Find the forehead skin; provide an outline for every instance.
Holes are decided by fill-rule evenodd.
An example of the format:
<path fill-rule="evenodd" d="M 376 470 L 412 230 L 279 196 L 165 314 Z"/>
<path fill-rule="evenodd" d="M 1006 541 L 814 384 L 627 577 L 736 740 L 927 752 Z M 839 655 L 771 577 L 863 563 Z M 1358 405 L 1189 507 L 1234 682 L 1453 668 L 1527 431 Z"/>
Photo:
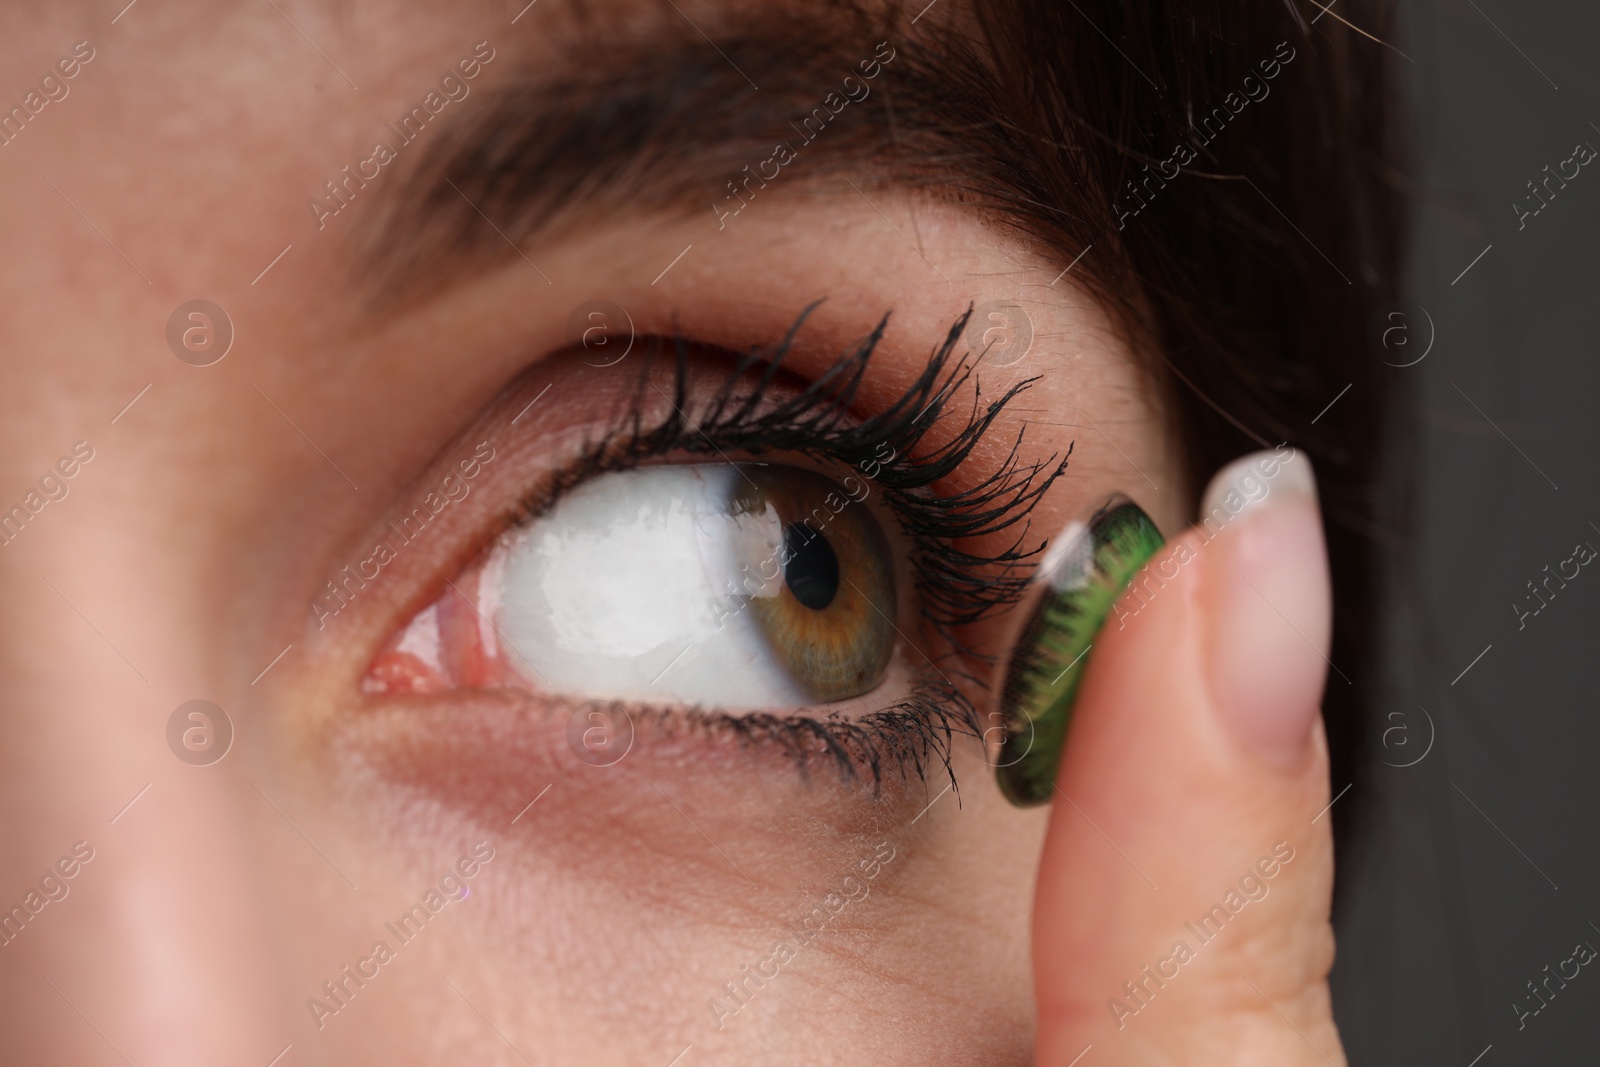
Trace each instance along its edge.
<path fill-rule="evenodd" d="M 20 504 L 81 440 L 93 454 L 0 552 L 0 810 L 0 908 L 19 904 L 80 840 L 94 853 L 0 952 L 0 1025 L 19 1058 L 82 1063 L 268 1063 L 394 1062 L 613 1063 L 706 1063 L 1017 1062 L 1031 1046 L 1026 927 L 1043 815 L 1004 808 L 975 748 L 958 751 L 959 803 L 936 774 L 885 802 L 740 751 L 643 753 L 603 780 L 553 758 L 563 727 L 465 702 L 458 715 L 364 714 L 356 679 L 410 596 L 444 578 L 461 545 L 423 547 L 345 627 L 318 632 L 306 605 L 368 533 L 399 505 L 512 379 L 568 340 L 572 311 L 596 298 L 623 306 L 639 333 L 681 333 L 735 349 L 773 341 L 807 303 L 824 297 L 795 360 L 809 374 L 894 310 L 861 405 L 895 397 L 969 304 L 1023 307 L 1034 337 L 1026 359 L 982 374 L 984 395 L 1038 375 L 975 459 L 993 468 L 1023 426 L 1028 456 L 1074 451 L 1071 469 L 1033 515 L 1039 539 L 1115 491 L 1132 493 L 1168 531 L 1182 520 L 1172 448 L 1131 360 L 1098 307 L 1060 275 L 1068 260 L 947 201 L 894 186 L 871 158 L 874 138 L 842 126 L 722 227 L 716 211 L 739 168 L 680 167 L 668 191 L 622 181 L 580 205 L 523 210 L 503 195 L 490 219 L 457 208 L 412 229 L 469 125 L 528 82 L 583 68 L 643 34 L 679 43 L 739 39 L 748 15 L 714 4 L 570 6 L 342 3 L 139 3 L 16 9 L 0 37 L 0 105 L 28 110 L 20 131 L 0 149 L 0 360 L 0 508 Z M 481 840 L 496 850 L 471 887 L 319 1027 L 306 1005 Z M 718 1029 L 706 1005 L 877 850 L 894 856 L 819 938 Z M 482 42 L 494 58 L 331 219 L 307 208 Z M 176 760 L 166 738 L 173 709 L 197 698 L 225 706 L 237 732 L 223 761 L 199 768 Z M 194 298 L 221 306 L 234 332 L 226 358 L 203 368 L 179 360 L 168 342 L 169 317 Z M 859 34 L 859 60 L 892 33 L 897 52 L 858 111 L 877 106 L 918 45 L 914 27 Z M 500 478 L 560 447 L 527 422 Z M 821 102 L 834 83 L 774 71 L 770 92 Z M 83 40 L 93 52 L 70 79 L 40 83 Z M 552 390 L 547 418 L 580 417 L 584 395 Z M 732 131 L 696 151 L 702 165 L 740 136 Z"/>

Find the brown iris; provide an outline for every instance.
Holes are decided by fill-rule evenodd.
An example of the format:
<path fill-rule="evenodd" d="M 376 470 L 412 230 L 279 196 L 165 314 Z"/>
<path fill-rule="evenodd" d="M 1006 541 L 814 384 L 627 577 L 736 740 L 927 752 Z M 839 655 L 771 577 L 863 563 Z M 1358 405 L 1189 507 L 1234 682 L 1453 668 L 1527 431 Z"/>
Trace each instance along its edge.
<path fill-rule="evenodd" d="M 790 467 L 748 464 L 741 467 L 747 477 L 731 502 L 735 514 L 776 515 L 782 533 L 773 539 L 780 546 L 767 558 L 747 563 L 748 569 L 760 574 L 763 595 L 752 596 L 749 604 L 775 654 L 801 689 L 819 704 L 841 700 L 871 691 L 881 682 L 893 651 L 896 602 L 893 559 L 885 535 L 865 505 L 866 484 L 852 475 L 843 485 L 815 473 Z"/>

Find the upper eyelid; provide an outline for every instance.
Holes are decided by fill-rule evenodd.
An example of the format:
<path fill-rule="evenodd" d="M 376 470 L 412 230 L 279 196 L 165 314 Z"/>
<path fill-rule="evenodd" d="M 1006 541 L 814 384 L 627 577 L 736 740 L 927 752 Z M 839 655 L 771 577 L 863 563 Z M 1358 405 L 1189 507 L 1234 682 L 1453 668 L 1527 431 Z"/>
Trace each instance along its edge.
<path fill-rule="evenodd" d="M 701 403 L 691 399 L 689 366 L 696 343 L 681 336 L 672 339 L 675 373 L 669 413 L 646 425 L 641 405 L 651 380 L 646 371 L 639 381 L 634 407 L 623 415 L 623 427 L 591 447 L 521 509 L 522 519 L 537 513 L 566 490 L 603 471 L 622 469 L 674 452 L 723 457 L 729 447 L 827 457 L 848 467 L 865 461 L 878 467 L 868 472 L 886 493 L 911 541 L 915 578 L 927 594 L 924 613 L 947 644 L 966 653 L 956 632 L 1006 607 L 1021 595 L 1042 545 L 1029 545 L 1023 533 L 985 557 L 955 549 L 953 542 L 1002 536 L 1022 520 L 1065 469 L 1072 451 L 1027 462 L 1017 439 L 1004 462 L 950 498 L 932 490 L 963 467 L 1009 402 L 1031 386 L 1033 378 L 1017 383 L 985 405 L 976 396 L 964 427 L 935 448 L 921 448 L 925 436 L 969 380 L 976 362 L 957 351 L 972 309 L 957 318 L 920 373 L 895 398 L 871 414 L 856 409 L 859 387 L 886 329 L 888 318 L 819 373 L 770 404 L 761 389 L 780 380 L 814 303 L 802 311 L 779 342 L 742 356 L 722 351 L 735 361 L 717 391 Z M 883 444 L 891 446 L 896 461 L 883 466 Z"/>

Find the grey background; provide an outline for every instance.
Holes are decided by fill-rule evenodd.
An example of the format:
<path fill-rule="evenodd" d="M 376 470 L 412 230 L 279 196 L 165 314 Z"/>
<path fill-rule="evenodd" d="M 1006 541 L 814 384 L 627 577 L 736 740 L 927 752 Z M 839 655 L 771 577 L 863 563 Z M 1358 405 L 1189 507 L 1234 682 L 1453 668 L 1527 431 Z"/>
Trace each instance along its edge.
<path fill-rule="evenodd" d="M 1435 346 L 1421 364 L 1393 371 L 1416 389 L 1395 471 L 1419 521 L 1394 551 L 1384 677 L 1365 680 L 1382 693 L 1371 743 L 1380 760 L 1411 767 L 1373 766 L 1353 788 L 1366 791 L 1371 819 L 1361 845 L 1340 873 L 1348 880 L 1334 983 L 1337 1012 L 1352 1064 L 1495 1066 L 1600 1062 L 1600 959 L 1588 966 L 1520 1029 L 1513 1003 L 1528 996 L 1526 983 L 1567 958 L 1580 941 L 1600 949 L 1600 732 L 1595 679 L 1600 623 L 1600 566 L 1589 566 L 1520 631 L 1513 603 L 1584 540 L 1600 549 L 1600 359 L 1600 160 L 1589 166 L 1519 231 L 1512 201 L 1582 141 L 1600 149 L 1600 4 L 1567 0 L 1408 0 L 1402 6 L 1415 139 L 1412 300 L 1433 318 Z M 1410 343 L 1421 346 L 1428 329 L 1406 308 Z M 1391 362 L 1413 360 L 1423 349 L 1409 346 Z"/>

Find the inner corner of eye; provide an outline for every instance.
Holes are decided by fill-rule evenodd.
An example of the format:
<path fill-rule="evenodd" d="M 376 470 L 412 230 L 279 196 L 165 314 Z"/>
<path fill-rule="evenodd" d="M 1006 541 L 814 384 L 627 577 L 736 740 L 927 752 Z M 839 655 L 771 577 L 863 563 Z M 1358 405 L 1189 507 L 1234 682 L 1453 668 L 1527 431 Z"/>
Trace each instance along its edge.
<path fill-rule="evenodd" d="M 647 466 L 597 475 L 565 494 L 538 517 L 506 533 L 390 639 L 367 670 L 361 686 L 368 693 L 430 693 L 466 688 L 512 687 L 567 698 L 754 711 L 790 710 L 863 696 L 884 682 L 894 656 L 898 608 L 896 564 L 888 539 L 860 496 L 819 473 L 768 462 Z"/>

